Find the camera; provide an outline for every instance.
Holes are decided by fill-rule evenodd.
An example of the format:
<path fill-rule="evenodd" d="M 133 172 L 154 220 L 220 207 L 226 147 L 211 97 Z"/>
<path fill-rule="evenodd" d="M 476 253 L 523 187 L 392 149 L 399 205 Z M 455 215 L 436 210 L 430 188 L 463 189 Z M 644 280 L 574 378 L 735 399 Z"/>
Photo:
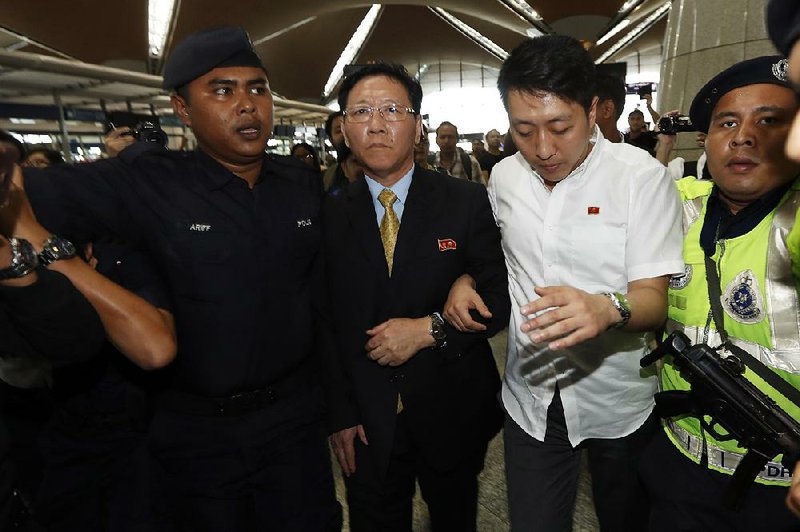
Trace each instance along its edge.
<path fill-rule="evenodd" d="M 658 127 L 659 133 L 670 135 L 674 135 L 680 132 L 692 132 L 697 130 L 692 123 L 690 117 L 682 115 L 675 115 L 673 116 L 665 116 L 660 119 L 658 123 Z"/>
<path fill-rule="evenodd" d="M 168 135 L 160 128 L 159 124 L 149 121 L 143 121 L 136 124 L 132 130 L 132 135 L 139 141 L 156 143 L 166 147 L 168 143 Z"/>
<path fill-rule="evenodd" d="M 134 137 L 137 141 L 150 142 L 156 143 L 165 147 L 168 145 L 168 136 L 160 127 L 159 117 L 150 115 L 119 111 L 113 111 L 106 114 L 106 134 L 115 129 L 123 127 L 128 127 L 130 131 L 129 135 Z"/>

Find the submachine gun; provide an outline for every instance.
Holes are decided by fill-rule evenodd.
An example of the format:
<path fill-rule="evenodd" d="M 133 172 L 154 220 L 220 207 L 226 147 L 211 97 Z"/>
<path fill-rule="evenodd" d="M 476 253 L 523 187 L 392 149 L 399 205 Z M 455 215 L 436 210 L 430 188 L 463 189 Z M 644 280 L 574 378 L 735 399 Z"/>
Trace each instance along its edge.
<path fill-rule="evenodd" d="M 735 471 L 723 498 L 723 503 L 730 508 L 739 507 L 749 487 L 768 461 L 782 453 L 782 465 L 791 471 L 800 456 L 800 424 L 783 410 L 776 403 L 744 377 L 745 365 L 741 358 L 732 353 L 724 357 L 716 350 L 705 344 L 692 345 L 688 337 L 681 332 L 672 332 L 658 348 L 641 359 L 641 367 L 646 367 L 667 354 L 671 355 L 682 376 L 692 385 L 689 391 L 666 391 L 655 394 L 656 411 L 661 417 L 690 416 L 698 418 L 704 430 L 720 441 L 735 440 L 739 446 L 748 450 Z M 728 434 L 720 434 L 715 426 L 723 427 Z M 711 422 L 705 421 L 705 416 L 711 416 Z"/>

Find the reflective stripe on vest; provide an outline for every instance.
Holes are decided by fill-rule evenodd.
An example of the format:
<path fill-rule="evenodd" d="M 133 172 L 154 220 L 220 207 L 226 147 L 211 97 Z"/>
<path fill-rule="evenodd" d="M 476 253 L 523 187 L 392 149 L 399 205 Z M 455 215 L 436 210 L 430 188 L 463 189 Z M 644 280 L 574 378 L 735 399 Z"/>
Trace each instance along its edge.
<path fill-rule="evenodd" d="M 798 299 L 797 286 L 792 272 L 790 255 L 785 242 L 794 225 L 800 200 L 800 191 L 792 190 L 785 202 L 776 210 L 771 228 L 767 259 L 766 294 L 770 310 L 770 324 L 775 358 L 781 358 L 782 354 L 794 353 L 793 359 L 797 359 L 800 352 L 800 303 Z M 797 369 L 788 371 L 798 373 Z M 798 362 L 795 367 L 800 366 Z"/>
<path fill-rule="evenodd" d="M 800 374 L 800 300 L 791 267 L 791 259 L 786 243 L 787 236 L 793 227 L 800 202 L 800 190 L 790 190 L 786 199 L 779 205 L 774 214 L 769 236 L 765 285 L 765 294 L 769 310 L 768 319 L 773 349 L 738 338 L 731 338 L 732 342 L 746 350 L 765 364 L 793 374 Z M 696 334 L 695 327 L 684 326 L 672 320 L 668 320 L 668 332 L 682 329 L 693 341 L 700 342 L 706 333 L 709 345 L 716 346 L 721 343 L 715 330 L 701 330 L 701 334 Z M 684 200 L 684 232 L 700 217 L 706 196 Z"/>
<path fill-rule="evenodd" d="M 754 342 L 731 337 L 730 342 L 745 350 L 766 365 L 793 374 L 800 375 L 800 350 L 780 350 L 770 349 Z M 705 328 L 686 326 L 674 320 L 668 319 L 665 327 L 667 335 L 677 330 L 685 333 L 693 344 L 704 342 Z M 715 329 L 709 329 L 707 335 L 707 343 L 712 346 L 718 346 L 722 343 L 718 333 Z"/>
<path fill-rule="evenodd" d="M 703 441 L 669 420 L 664 424 L 668 435 L 680 450 L 694 459 L 694 461 L 699 462 L 703 453 Z M 709 465 L 716 469 L 732 474 L 743 458 L 742 454 L 721 449 L 711 444 L 706 441 L 706 453 Z M 792 471 L 786 468 L 779 462 L 769 461 L 759 473 L 757 478 L 768 483 L 787 485 L 791 483 Z"/>

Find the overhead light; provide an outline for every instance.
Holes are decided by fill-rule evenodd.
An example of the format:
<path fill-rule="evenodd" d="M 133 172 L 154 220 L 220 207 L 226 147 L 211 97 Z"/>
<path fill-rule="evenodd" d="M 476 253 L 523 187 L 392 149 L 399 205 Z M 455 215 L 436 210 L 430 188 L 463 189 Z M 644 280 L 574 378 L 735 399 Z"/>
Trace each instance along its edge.
<path fill-rule="evenodd" d="M 415 79 L 419 80 L 420 82 L 422 78 L 427 72 L 430 68 L 430 64 L 425 63 L 420 66 L 416 74 L 415 75 Z"/>
<path fill-rule="evenodd" d="M 286 33 L 292 30 L 302 26 L 316 19 L 316 16 L 312 16 L 304 19 L 287 27 L 277 31 L 262 38 L 253 41 L 253 45 L 259 45 L 270 40 Z"/>
<path fill-rule="evenodd" d="M 599 64 L 608 59 L 635 40 L 648 30 L 662 18 L 668 14 L 671 7 L 671 0 L 667 0 L 659 7 L 655 10 L 597 59 L 594 63 Z"/>
<path fill-rule="evenodd" d="M 535 38 L 544 35 L 544 33 L 537 28 L 535 27 L 531 27 L 526 29 L 526 33 L 529 38 Z"/>
<path fill-rule="evenodd" d="M 622 30 L 631 24 L 631 19 L 624 19 L 599 39 L 596 43 L 598 46 L 603 44 L 616 35 Z"/>
<path fill-rule="evenodd" d="M 501 47 L 483 35 L 478 31 L 440 7 L 434 7 L 428 6 L 428 8 L 453 27 L 458 31 L 488 52 L 501 60 L 505 60 L 509 54 Z"/>
<path fill-rule="evenodd" d="M 541 15 L 536 11 L 524 0 L 497 0 L 525 21 L 537 29 L 543 34 L 552 33 L 552 28 L 546 23 Z"/>
<path fill-rule="evenodd" d="M 366 40 L 372 31 L 377 21 L 382 10 L 382 4 L 373 4 L 345 47 L 335 65 L 324 87 L 323 94 L 323 98 L 328 97 L 341 79 L 344 71 L 344 67 L 352 62 L 361 51 Z"/>
<path fill-rule="evenodd" d="M 150 57 L 160 58 L 163 54 L 172 21 L 175 8 L 175 0 L 149 0 L 148 7 L 148 51 Z"/>

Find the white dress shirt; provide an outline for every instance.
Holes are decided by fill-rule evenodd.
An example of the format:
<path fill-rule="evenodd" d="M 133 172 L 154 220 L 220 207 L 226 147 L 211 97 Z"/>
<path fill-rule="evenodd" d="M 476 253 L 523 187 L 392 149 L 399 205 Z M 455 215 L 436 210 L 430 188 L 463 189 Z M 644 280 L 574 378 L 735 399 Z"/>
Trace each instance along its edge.
<path fill-rule="evenodd" d="M 525 319 L 519 307 L 538 298 L 533 288 L 560 285 L 575 287 L 591 293 L 616 292 L 627 293 L 627 282 L 683 272 L 680 197 L 664 166 L 646 152 L 630 145 L 609 143 L 596 128 L 593 148 L 583 163 L 550 191 L 519 152 L 495 165 L 488 189 L 495 218 L 500 228 L 508 271 L 512 307 L 508 338 L 508 356 L 502 391 L 503 404 L 514 421 L 536 440 L 544 441 L 548 408 L 558 382 L 570 441 L 573 446 L 588 438 L 620 438 L 639 428 L 653 409 L 656 378 L 652 369 L 645 371 L 638 366 L 645 347 L 644 334 L 611 330 L 571 348 L 551 352 L 545 343 L 535 344 L 519 328 Z"/>

